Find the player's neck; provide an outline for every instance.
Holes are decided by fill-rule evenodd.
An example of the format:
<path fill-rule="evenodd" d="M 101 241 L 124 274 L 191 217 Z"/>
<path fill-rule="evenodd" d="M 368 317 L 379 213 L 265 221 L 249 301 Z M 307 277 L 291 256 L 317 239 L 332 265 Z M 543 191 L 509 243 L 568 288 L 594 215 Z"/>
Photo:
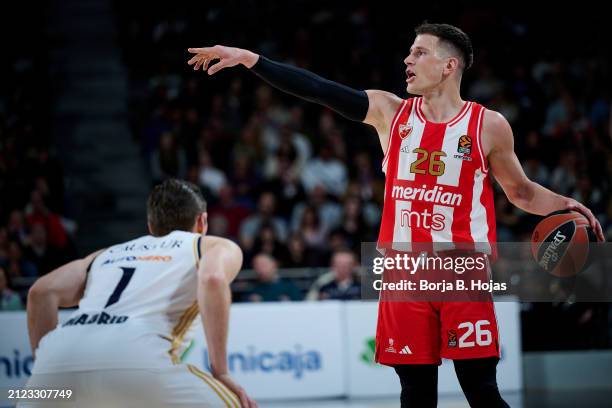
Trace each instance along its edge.
<path fill-rule="evenodd" d="M 460 95 L 458 89 L 449 89 L 437 88 L 422 95 L 423 101 L 421 108 L 427 120 L 431 122 L 441 123 L 445 123 L 451 120 L 459 113 L 465 104 Z"/>

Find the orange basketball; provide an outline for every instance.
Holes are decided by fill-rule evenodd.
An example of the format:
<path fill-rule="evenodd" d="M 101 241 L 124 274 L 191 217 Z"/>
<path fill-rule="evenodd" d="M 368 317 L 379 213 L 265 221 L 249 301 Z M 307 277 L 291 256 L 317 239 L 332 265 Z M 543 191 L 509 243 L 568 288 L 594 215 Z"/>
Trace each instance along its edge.
<path fill-rule="evenodd" d="M 532 253 L 539 266 L 552 275 L 559 277 L 567 277 L 574 276 L 584 269 L 588 263 L 589 253 L 589 242 L 596 242 L 596 237 L 592 229 L 589 225 L 588 219 L 578 212 L 564 210 L 551 213 L 538 223 L 532 235 L 531 244 Z"/>

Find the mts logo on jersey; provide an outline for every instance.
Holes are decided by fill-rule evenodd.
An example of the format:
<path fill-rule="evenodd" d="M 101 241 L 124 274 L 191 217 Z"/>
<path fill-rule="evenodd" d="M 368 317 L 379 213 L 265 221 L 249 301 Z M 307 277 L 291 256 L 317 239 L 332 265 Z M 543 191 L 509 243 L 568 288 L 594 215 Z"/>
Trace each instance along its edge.
<path fill-rule="evenodd" d="M 400 212 L 400 225 L 403 227 L 418 228 L 431 229 L 435 231 L 442 231 L 445 227 L 445 216 L 442 214 L 429 212 L 426 208 L 423 212 L 412 211 L 403 208 Z"/>

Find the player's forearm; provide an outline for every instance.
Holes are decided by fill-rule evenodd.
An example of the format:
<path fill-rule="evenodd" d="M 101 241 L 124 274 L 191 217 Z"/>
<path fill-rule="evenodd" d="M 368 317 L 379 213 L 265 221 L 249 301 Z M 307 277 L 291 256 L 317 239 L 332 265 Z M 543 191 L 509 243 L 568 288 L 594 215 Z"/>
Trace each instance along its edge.
<path fill-rule="evenodd" d="M 229 321 L 229 314 L 231 302 L 231 293 L 229 288 L 229 284 L 224 277 L 219 275 L 206 277 L 200 286 L 198 299 L 207 343 L 212 370 L 215 375 L 228 373 L 227 360 L 227 344 Z"/>
<path fill-rule="evenodd" d="M 56 327 L 58 322 L 59 298 L 52 293 L 40 289 L 35 286 L 28 293 L 27 309 L 28 331 L 33 354 L 34 355 L 41 338 Z"/>
<path fill-rule="evenodd" d="M 285 92 L 303 99 L 323 105 L 354 121 L 363 121 L 368 111 L 369 101 L 366 91 L 360 91 L 326 79 L 306 70 L 270 60 L 260 55 L 257 61 L 250 70 L 273 86 Z"/>
<path fill-rule="evenodd" d="M 540 215 L 546 215 L 552 212 L 567 208 L 571 200 L 548 189 L 535 182 L 530 181 L 515 189 L 514 193 L 509 195 L 510 201 L 519 208 L 529 213 Z"/>

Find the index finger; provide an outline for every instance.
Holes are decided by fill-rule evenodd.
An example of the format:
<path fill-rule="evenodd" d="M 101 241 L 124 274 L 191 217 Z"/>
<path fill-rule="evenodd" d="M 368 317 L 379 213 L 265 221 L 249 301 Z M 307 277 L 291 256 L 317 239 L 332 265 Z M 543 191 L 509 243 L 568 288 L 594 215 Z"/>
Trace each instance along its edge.
<path fill-rule="evenodd" d="M 249 400 L 245 392 L 243 391 L 239 393 L 238 396 L 240 400 L 241 406 L 243 408 L 251 408 Z"/>
<path fill-rule="evenodd" d="M 600 242 L 605 242 L 605 238 L 603 232 L 603 230 L 600 223 L 598 222 L 596 222 L 596 234 Z"/>
<path fill-rule="evenodd" d="M 592 213 L 592 212 L 588 211 L 587 215 L 590 225 L 598 240 L 599 241 L 605 241 L 602 228 L 599 222 L 596 218 Z"/>
<path fill-rule="evenodd" d="M 195 54 L 206 53 L 212 53 L 212 47 L 205 47 L 203 48 L 188 48 L 188 52 Z"/>

